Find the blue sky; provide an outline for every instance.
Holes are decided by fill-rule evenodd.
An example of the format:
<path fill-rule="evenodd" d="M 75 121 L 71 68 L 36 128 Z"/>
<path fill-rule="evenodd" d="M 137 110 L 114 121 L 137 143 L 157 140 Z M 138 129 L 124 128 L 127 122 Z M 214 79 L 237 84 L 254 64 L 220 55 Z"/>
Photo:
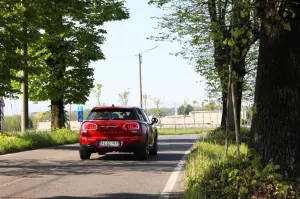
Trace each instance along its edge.
<path fill-rule="evenodd" d="M 162 15 L 164 11 L 147 4 L 147 0 L 127 0 L 126 6 L 130 9 L 130 19 L 122 21 L 108 23 L 104 25 L 103 29 L 107 30 L 106 41 L 102 48 L 107 60 L 98 61 L 91 64 L 91 67 L 95 68 L 95 72 L 94 76 L 97 83 L 103 84 L 101 100 L 108 104 L 119 104 L 118 94 L 130 88 L 129 105 L 139 105 L 138 74 L 138 59 L 137 54 L 158 45 L 156 49 L 145 53 L 143 56 L 142 71 L 142 78 L 143 92 L 157 98 L 164 98 L 163 106 L 169 107 L 173 107 L 175 102 L 180 105 L 186 99 L 202 101 L 205 99 L 205 87 L 204 82 L 197 82 L 204 79 L 194 71 L 194 67 L 188 64 L 182 58 L 169 55 L 170 52 L 176 52 L 180 50 L 180 45 L 176 43 L 170 43 L 164 42 L 156 43 L 155 41 L 147 40 L 147 37 L 158 34 L 159 30 L 154 29 L 157 23 L 156 19 L 151 19 L 151 17 Z M 20 114 L 21 109 L 20 100 L 15 101 L 6 99 L 5 115 Z M 35 104 L 30 102 L 29 107 L 29 112 L 49 111 L 49 102 L 42 102 Z M 83 107 L 90 108 L 96 104 L 96 99 L 91 95 L 90 99 Z M 154 107 L 153 103 L 149 100 L 149 107 Z M 71 109 L 77 109 L 77 105 L 73 105 Z"/>

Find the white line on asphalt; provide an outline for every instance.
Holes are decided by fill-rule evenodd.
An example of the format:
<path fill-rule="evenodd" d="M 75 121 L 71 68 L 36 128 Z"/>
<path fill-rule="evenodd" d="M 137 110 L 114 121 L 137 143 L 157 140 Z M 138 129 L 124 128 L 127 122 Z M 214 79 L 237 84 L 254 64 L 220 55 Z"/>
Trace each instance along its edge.
<path fill-rule="evenodd" d="M 184 170 L 184 166 L 188 157 L 188 155 L 191 151 L 193 147 L 192 145 L 185 153 L 181 159 L 172 173 L 166 184 L 164 189 L 160 195 L 159 199 L 168 199 L 174 187 L 178 177 L 180 173 L 180 172 Z"/>

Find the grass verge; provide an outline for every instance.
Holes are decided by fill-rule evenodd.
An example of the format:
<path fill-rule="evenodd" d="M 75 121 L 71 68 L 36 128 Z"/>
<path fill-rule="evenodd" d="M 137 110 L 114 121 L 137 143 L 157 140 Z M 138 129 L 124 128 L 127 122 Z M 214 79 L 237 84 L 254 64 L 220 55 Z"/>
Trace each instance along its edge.
<path fill-rule="evenodd" d="M 60 129 L 54 132 L 45 132 L 31 131 L 23 133 L 4 133 L 0 134 L 0 155 L 28 150 L 36 149 L 54 146 L 66 144 L 70 144 L 77 143 L 79 139 L 79 135 L 78 131 L 71 131 L 67 129 Z"/>
<path fill-rule="evenodd" d="M 224 141 L 225 137 L 223 132 L 219 129 L 213 131 L 205 138 L 200 140 L 194 145 L 193 149 L 188 158 L 185 170 L 185 180 L 186 190 L 184 195 L 184 199 L 217 199 L 221 198 L 228 199 L 236 198 L 247 199 L 270 198 L 274 199 L 289 198 L 300 198 L 300 181 L 295 179 L 286 179 L 278 173 L 278 166 L 270 163 L 264 166 L 254 152 L 248 150 L 246 143 L 241 144 L 241 157 L 236 157 L 236 146 L 231 144 L 228 151 L 228 155 L 225 157 L 225 150 Z M 246 138 L 247 130 L 243 129 L 243 136 Z"/>
<path fill-rule="evenodd" d="M 183 128 L 176 128 L 178 129 L 172 128 L 158 128 L 158 134 L 161 135 L 177 135 L 194 134 L 199 134 L 205 132 L 211 131 L 212 130 L 216 128 L 186 128 L 185 129 Z"/>

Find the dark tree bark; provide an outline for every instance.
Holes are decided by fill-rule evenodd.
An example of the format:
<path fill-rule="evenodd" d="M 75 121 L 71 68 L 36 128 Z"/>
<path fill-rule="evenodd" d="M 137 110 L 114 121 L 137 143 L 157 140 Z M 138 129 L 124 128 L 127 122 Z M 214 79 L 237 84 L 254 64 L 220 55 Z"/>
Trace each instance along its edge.
<path fill-rule="evenodd" d="M 229 98 L 227 85 L 228 85 L 229 70 L 230 58 L 231 47 L 223 43 L 225 38 L 231 38 L 231 29 L 226 27 L 225 21 L 228 2 L 230 1 L 226 0 L 220 4 L 219 1 L 213 0 L 208 1 L 208 6 L 211 22 L 220 25 L 216 27 L 212 25 L 212 31 L 222 34 L 218 38 L 214 40 L 214 54 L 215 66 L 217 69 L 222 87 L 222 103 L 223 107 L 221 123 L 221 128 L 225 129 L 227 124 L 227 114 L 228 116 L 228 126 L 230 131 L 234 131 L 234 124 L 233 105 L 230 99 L 229 109 L 228 111 L 226 105 Z M 232 70 L 236 75 L 235 79 L 236 95 L 236 102 L 237 112 L 238 128 L 240 128 L 240 122 L 241 110 L 243 85 L 243 81 L 246 74 L 246 70 L 245 69 L 246 65 L 245 58 L 246 60 L 246 55 L 249 50 L 251 46 L 258 38 L 257 31 L 258 27 L 256 22 L 252 22 L 250 16 L 250 10 L 248 7 L 245 11 L 249 12 L 248 17 L 244 18 L 240 15 L 241 9 L 237 14 L 237 19 L 234 25 L 235 28 L 243 29 L 245 33 L 236 38 L 235 39 L 236 45 L 233 47 L 238 49 L 233 54 L 233 63 Z M 252 33 L 253 37 L 248 39 L 246 43 L 242 40 L 249 37 L 248 31 Z M 237 9 L 242 8 L 244 2 L 237 2 Z"/>
<path fill-rule="evenodd" d="M 289 4 L 297 17 L 287 17 L 292 31 L 284 30 L 283 25 L 283 13 L 287 6 L 287 2 L 283 1 L 279 4 L 274 0 L 267 3 L 263 2 L 263 8 L 260 10 L 262 14 L 262 26 L 260 38 L 260 44 L 254 108 L 253 125 L 251 130 L 255 138 L 254 146 L 258 154 L 264 162 L 272 161 L 276 164 L 280 165 L 282 174 L 285 174 L 290 177 L 300 177 L 300 41 L 299 37 L 300 33 L 300 9 L 299 4 Z M 282 17 L 281 20 L 275 18 Z M 270 13 L 273 15 L 267 17 Z"/>
<path fill-rule="evenodd" d="M 227 107 L 227 93 L 223 92 L 222 93 L 222 113 L 221 124 L 221 128 L 224 129 L 226 128 L 226 123 Z"/>
<path fill-rule="evenodd" d="M 64 105 L 63 100 L 51 100 L 51 129 L 54 130 L 65 127 L 65 120 L 64 109 Z"/>

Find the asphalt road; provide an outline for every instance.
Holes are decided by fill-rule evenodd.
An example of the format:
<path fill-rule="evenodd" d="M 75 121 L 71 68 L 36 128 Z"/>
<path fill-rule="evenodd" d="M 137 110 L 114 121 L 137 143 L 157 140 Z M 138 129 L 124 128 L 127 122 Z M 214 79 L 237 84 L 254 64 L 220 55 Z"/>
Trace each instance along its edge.
<path fill-rule="evenodd" d="M 183 182 L 183 172 L 179 172 L 177 180 L 171 177 L 174 182 L 170 184 L 170 177 L 179 162 L 185 153 L 193 144 L 200 135 L 181 135 L 179 136 L 160 136 L 159 141 L 159 151 L 157 156 L 152 156 L 146 161 L 138 161 L 133 154 L 121 154 L 115 153 L 104 156 L 93 154 L 91 160 L 83 161 L 79 160 L 78 148 L 78 144 L 61 146 L 53 148 L 44 149 L 0 156 L 0 198 L 29 198 L 54 199 L 63 198 L 67 199 L 98 198 L 126 198 L 131 199 L 158 198 L 166 186 L 173 188 L 169 198 L 178 198 L 182 192 L 184 187 Z"/>

